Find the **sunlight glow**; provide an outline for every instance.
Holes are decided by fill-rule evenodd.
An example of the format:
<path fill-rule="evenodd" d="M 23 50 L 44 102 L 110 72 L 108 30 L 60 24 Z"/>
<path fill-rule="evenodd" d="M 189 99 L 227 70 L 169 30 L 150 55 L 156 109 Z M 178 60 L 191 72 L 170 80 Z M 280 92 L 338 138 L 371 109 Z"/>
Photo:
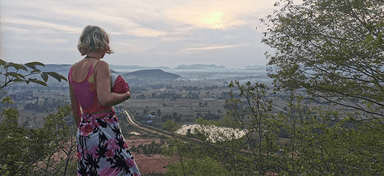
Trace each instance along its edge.
<path fill-rule="evenodd" d="M 219 28 L 223 26 L 222 21 L 223 12 L 214 12 L 210 14 L 210 18 L 202 18 L 202 22 L 203 21 L 208 24 L 213 26 L 211 27 L 214 28 Z"/>

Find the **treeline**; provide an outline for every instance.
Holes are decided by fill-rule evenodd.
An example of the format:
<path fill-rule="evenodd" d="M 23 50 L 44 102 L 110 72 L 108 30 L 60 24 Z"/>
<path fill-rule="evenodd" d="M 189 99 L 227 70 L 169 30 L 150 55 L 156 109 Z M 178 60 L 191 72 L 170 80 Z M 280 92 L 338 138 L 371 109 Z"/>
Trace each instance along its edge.
<path fill-rule="evenodd" d="M 60 107 L 67 105 L 69 105 L 69 103 L 70 102 L 59 99 L 53 99 L 49 97 L 46 97 L 42 103 L 38 103 L 40 102 L 37 100 L 33 102 L 27 103 L 24 105 L 24 109 L 28 110 L 32 110 L 38 112 L 50 112 L 54 110 L 55 108 Z"/>
<path fill-rule="evenodd" d="M 209 111 L 206 113 L 202 114 L 201 112 L 197 112 L 196 115 L 196 119 L 203 118 L 201 119 L 210 120 L 217 120 L 221 118 L 219 115 L 212 113 Z"/>
<path fill-rule="evenodd" d="M 23 90 L 25 91 L 21 91 L 17 93 L 13 93 L 9 95 L 12 99 L 12 100 L 17 101 L 33 100 L 37 100 L 38 98 L 37 96 L 33 96 L 33 91 L 31 90 Z"/>
<path fill-rule="evenodd" d="M 163 122 L 165 122 L 169 120 L 176 122 L 180 122 L 181 120 L 182 114 L 176 113 L 178 112 L 174 112 L 171 114 L 162 115 L 161 120 Z"/>
<path fill-rule="evenodd" d="M 176 91 L 174 90 L 167 90 L 169 91 L 164 91 L 159 93 L 155 92 L 150 95 L 146 96 L 145 97 L 144 93 L 134 97 L 134 98 L 139 99 L 147 99 L 145 98 L 152 99 L 174 99 L 172 100 L 180 99 L 182 97 L 181 94 L 176 93 Z"/>

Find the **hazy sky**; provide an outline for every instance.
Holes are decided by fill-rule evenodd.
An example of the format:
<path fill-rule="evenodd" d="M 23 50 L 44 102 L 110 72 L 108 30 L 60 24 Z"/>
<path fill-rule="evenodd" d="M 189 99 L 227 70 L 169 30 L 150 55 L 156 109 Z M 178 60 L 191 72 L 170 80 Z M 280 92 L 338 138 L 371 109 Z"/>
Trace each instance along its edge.
<path fill-rule="evenodd" d="M 1 58 L 11 62 L 23 63 L 33 61 L 39 61 L 44 63 L 71 64 L 83 58 L 77 50 L 78 39 L 84 27 L 88 25 L 98 25 L 107 31 L 110 35 L 110 44 L 115 53 L 111 55 L 106 55 L 104 60 L 111 64 L 117 65 L 166 66 L 172 68 L 182 64 L 211 64 L 222 65 L 228 68 L 243 68 L 247 65 L 265 65 L 267 61 L 263 53 L 270 48 L 260 42 L 265 26 L 260 23 L 259 19 L 273 13 L 275 0 L 138 0 L 62 0 L 1 0 L 0 4 L 2 43 Z"/>

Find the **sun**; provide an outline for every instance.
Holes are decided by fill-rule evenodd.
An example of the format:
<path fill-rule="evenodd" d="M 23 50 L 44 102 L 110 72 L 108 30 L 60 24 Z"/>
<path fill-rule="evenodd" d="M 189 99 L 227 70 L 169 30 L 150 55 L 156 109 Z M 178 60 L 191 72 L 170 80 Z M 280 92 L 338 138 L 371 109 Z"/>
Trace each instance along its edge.
<path fill-rule="evenodd" d="M 209 25 L 210 25 L 214 28 L 219 28 L 223 26 L 222 21 L 223 12 L 212 12 L 209 16 L 209 18 L 202 18 L 202 21 Z"/>

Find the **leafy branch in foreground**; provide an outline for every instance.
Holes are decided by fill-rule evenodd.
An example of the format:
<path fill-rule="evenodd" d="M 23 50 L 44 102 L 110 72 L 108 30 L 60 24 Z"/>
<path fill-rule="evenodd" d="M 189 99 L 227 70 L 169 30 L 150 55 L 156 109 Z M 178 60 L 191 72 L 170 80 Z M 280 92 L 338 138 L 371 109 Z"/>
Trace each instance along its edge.
<path fill-rule="evenodd" d="M 262 42 L 277 50 L 275 54 L 266 53 L 270 65 L 269 76 L 275 79 L 276 85 L 280 88 L 285 88 L 290 90 L 303 89 L 313 97 L 324 99 L 328 102 L 367 113 L 367 118 L 384 118 L 384 94 L 384 36 L 383 0 L 371 0 L 367 1 L 357 0 L 307 0 L 300 4 L 293 4 L 290 0 L 283 4 L 281 9 L 261 20 L 268 28 L 264 35 Z"/>
<path fill-rule="evenodd" d="M 69 106 L 59 108 L 57 112 L 49 114 L 49 116 L 45 118 L 45 122 L 43 128 L 33 129 L 28 129 L 18 124 L 19 111 L 11 106 L 14 102 L 9 96 L 2 99 L 2 104 L 6 104 L 4 108 L 0 109 L 0 157 L 0 175 L 57 175 L 76 174 L 76 169 L 72 162 L 76 147 L 75 136 L 72 132 L 76 131 L 65 125 L 64 119 L 70 112 Z M 0 86 L 0 90 L 14 83 L 24 82 L 28 84 L 32 82 L 40 85 L 47 86 L 48 77 L 52 77 L 59 81 L 63 80 L 68 81 L 65 77 L 55 72 L 43 72 L 35 67 L 38 66 L 46 66 L 39 62 L 32 62 L 24 64 L 18 64 L 10 62 L 6 62 L 0 59 L 0 68 L 2 66 L 5 72 L 0 72 L 4 77 L 4 81 Z M 29 76 L 40 74 L 43 81 L 34 78 L 28 78 Z"/>
<path fill-rule="evenodd" d="M 1 89 L 13 83 L 23 82 L 29 84 L 30 82 L 38 84 L 45 86 L 47 86 L 46 82 L 47 82 L 49 77 L 53 77 L 54 78 L 61 83 L 61 79 L 67 81 L 67 79 L 63 76 L 55 72 L 43 72 L 35 67 L 38 66 L 46 66 L 42 63 L 38 62 L 31 62 L 24 64 L 19 64 L 11 62 L 7 62 L 1 59 L 0 60 L 0 67 L 2 66 L 5 72 L 4 73 L 0 72 L 0 74 L 4 75 L 4 82 L 0 85 L 0 89 Z M 26 78 L 33 75 L 38 75 L 39 73 L 43 81 L 39 80 L 35 78 Z M 24 71 L 24 74 L 21 74 L 20 71 Z"/>

